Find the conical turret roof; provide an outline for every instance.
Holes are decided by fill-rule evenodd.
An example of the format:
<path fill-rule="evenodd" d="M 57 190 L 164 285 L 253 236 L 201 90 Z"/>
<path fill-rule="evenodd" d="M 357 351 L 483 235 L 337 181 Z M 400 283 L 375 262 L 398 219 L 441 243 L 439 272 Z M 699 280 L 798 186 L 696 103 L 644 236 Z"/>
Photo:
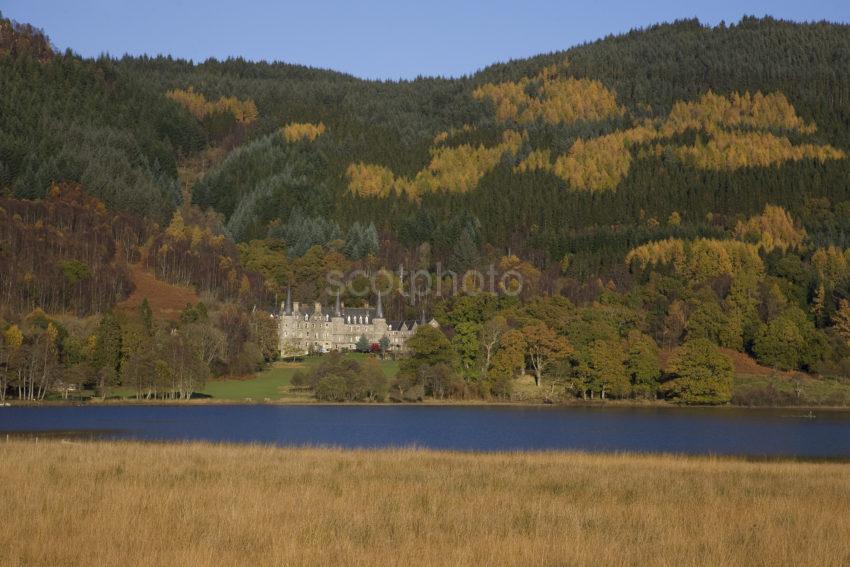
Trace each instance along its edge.
<path fill-rule="evenodd" d="M 289 285 L 287 288 L 287 295 L 285 304 L 284 315 L 292 315 L 292 307 L 291 288 Z"/>

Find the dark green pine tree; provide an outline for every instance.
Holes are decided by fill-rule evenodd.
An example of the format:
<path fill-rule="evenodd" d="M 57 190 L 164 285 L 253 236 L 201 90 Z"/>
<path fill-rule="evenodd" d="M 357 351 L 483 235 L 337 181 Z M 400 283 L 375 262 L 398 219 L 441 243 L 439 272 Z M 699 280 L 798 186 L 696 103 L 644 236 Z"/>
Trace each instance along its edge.
<path fill-rule="evenodd" d="M 96 343 L 92 358 L 92 366 L 96 373 L 96 382 L 98 390 L 101 396 L 105 396 L 110 387 L 117 385 L 121 360 L 122 338 L 121 326 L 117 319 L 110 311 L 103 316 L 95 334 Z"/>
<path fill-rule="evenodd" d="M 153 314 L 147 298 L 144 298 L 139 308 L 140 315 L 145 332 L 148 336 L 152 336 L 154 331 L 153 320 Z"/>
<path fill-rule="evenodd" d="M 457 272 L 462 273 L 469 269 L 476 267 L 480 259 L 478 248 L 471 230 L 468 226 L 461 233 L 450 258 L 449 268 Z"/>

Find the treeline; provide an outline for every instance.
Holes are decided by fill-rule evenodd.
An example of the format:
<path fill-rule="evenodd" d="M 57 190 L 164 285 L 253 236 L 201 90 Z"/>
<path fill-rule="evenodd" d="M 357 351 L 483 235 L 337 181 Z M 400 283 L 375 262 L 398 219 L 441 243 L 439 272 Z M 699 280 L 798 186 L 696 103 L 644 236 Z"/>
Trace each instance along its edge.
<path fill-rule="evenodd" d="M 147 239 L 149 226 L 136 216 L 109 212 L 101 201 L 85 194 L 80 186 L 72 183 L 52 184 L 45 200 L 29 201 L 0 196 L 0 312 L 0 316 L 9 316 L 13 313 L 26 313 L 38 308 L 53 312 L 69 310 L 81 315 L 107 310 L 126 297 L 134 289 L 126 265 L 139 259 L 139 247 Z"/>
<path fill-rule="evenodd" d="M 79 399 L 94 395 L 105 399 L 117 393 L 142 399 L 187 399 L 204 388 L 207 378 L 226 375 L 239 376 L 252 374 L 278 355 L 277 327 L 267 312 L 256 311 L 249 313 L 230 304 L 219 305 L 215 311 L 208 310 L 205 304 L 187 305 L 176 321 L 157 321 L 145 299 L 136 313 L 108 313 L 96 318 L 50 317 L 39 309 L 16 321 L 0 321 L 0 399 L 41 400 L 49 396 Z"/>

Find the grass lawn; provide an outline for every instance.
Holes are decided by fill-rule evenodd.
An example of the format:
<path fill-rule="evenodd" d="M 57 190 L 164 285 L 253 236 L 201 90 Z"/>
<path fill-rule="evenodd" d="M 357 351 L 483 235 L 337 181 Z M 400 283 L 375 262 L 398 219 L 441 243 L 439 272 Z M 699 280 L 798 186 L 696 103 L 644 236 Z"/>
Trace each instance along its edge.
<path fill-rule="evenodd" d="M 294 373 L 299 370 L 308 370 L 321 362 L 322 356 L 313 356 L 297 362 L 276 362 L 269 368 L 250 379 L 229 379 L 208 381 L 205 388 L 200 394 L 222 400 L 251 400 L 255 401 L 289 399 L 313 399 L 312 394 L 291 390 L 291 379 Z M 393 378 L 398 370 L 398 362 L 393 360 L 379 361 L 387 377 Z M 349 353 L 347 357 L 357 359 L 365 359 L 367 355 L 356 353 Z"/>
<path fill-rule="evenodd" d="M 733 391 L 733 402 L 737 405 L 749 405 L 762 406 L 803 405 L 845 406 L 850 404 L 850 379 L 842 378 L 817 377 L 800 373 L 794 377 L 786 373 L 774 373 L 769 375 L 736 374 Z"/>

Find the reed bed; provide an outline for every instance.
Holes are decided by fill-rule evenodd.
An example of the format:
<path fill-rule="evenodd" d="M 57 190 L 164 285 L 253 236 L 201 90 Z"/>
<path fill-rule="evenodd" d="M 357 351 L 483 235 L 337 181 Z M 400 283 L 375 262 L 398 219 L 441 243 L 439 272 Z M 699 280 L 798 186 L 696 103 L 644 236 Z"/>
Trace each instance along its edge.
<path fill-rule="evenodd" d="M 15 565 L 656 565 L 661 566 L 850 565 L 850 465 L 841 463 L 753 462 L 718 458 L 568 453 L 507 453 L 479 454 L 407 450 L 302 449 L 194 443 L 170 444 L 14 440 L 0 443 L 0 563 Z"/>

